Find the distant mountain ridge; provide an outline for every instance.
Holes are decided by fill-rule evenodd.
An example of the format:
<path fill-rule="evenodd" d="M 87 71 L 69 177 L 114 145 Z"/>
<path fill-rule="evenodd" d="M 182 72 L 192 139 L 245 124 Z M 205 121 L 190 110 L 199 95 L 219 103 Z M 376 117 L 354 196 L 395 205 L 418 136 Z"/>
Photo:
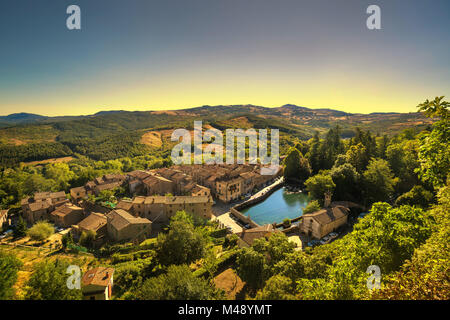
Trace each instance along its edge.
<path fill-rule="evenodd" d="M 103 110 L 91 115 L 79 116 L 45 116 L 37 114 L 24 112 L 11 114 L 6 116 L 0 116 L 0 122 L 14 124 L 27 122 L 31 122 L 59 120 L 71 120 L 76 118 L 80 118 L 100 116 L 119 114 L 132 113 L 165 112 L 170 112 L 175 113 L 180 112 L 193 114 L 197 113 L 201 114 L 219 110 L 226 113 L 245 112 L 251 112 L 258 111 L 264 114 L 279 114 L 283 113 L 302 114 L 310 113 L 311 114 L 318 114 L 334 116 L 356 115 L 360 115 L 360 113 L 350 113 L 329 108 L 310 108 L 294 105 L 296 104 L 286 104 L 279 107 L 272 107 L 272 108 L 254 105 L 218 105 L 214 106 L 206 105 L 197 107 L 181 109 L 165 110 L 130 111 L 124 110 Z M 375 115 L 398 114 L 402 114 L 397 112 L 375 112 L 365 115 Z"/>
<path fill-rule="evenodd" d="M 23 122 L 34 121 L 46 119 L 49 117 L 31 113 L 20 112 L 22 113 L 15 113 L 5 116 L 0 116 L 0 121 L 17 123 L 18 122 Z"/>

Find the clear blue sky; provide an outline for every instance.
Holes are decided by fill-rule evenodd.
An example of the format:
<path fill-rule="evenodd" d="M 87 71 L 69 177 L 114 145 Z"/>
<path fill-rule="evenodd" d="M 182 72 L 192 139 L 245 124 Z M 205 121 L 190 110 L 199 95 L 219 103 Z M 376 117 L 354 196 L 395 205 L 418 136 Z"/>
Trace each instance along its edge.
<path fill-rule="evenodd" d="M 290 103 L 313 108 L 328 107 L 351 112 L 407 112 L 416 110 L 415 106 L 427 98 L 450 94 L 450 0 L 391 0 L 387 1 L 343 0 L 98 0 L 2 0 L 0 4 L 0 115 L 16 112 L 32 112 L 46 115 L 87 114 L 113 109 L 140 110 L 172 109 L 205 105 L 232 104 L 254 104 L 272 107 Z M 71 4 L 79 5 L 82 12 L 82 31 L 69 31 L 66 27 L 66 7 Z M 372 31 L 366 28 L 366 8 L 371 4 L 379 4 L 382 15 L 382 30 Z"/>

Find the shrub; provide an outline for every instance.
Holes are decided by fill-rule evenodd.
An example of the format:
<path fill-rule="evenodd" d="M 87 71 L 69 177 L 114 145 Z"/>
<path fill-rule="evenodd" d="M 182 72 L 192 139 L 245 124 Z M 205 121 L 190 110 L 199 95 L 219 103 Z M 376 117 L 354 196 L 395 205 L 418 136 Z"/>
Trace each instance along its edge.
<path fill-rule="evenodd" d="M 51 235 L 54 233 L 54 229 L 53 225 L 48 222 L 44 221 L 40 221 L 42 222 L 37 222 L 34 226 L 29 229 L 27 233 L 30 238 L 37 241 L 42 241 L 46 239 Z"/>
<path fill-rule="evenodd" d="M 318 200 L 312 200 L 314 201 L 309 202 L 305 208 L 303 210 L 303 214 L 305 214 L 317 211 L 321 209 L 321 208 L 320 204 Z"/>

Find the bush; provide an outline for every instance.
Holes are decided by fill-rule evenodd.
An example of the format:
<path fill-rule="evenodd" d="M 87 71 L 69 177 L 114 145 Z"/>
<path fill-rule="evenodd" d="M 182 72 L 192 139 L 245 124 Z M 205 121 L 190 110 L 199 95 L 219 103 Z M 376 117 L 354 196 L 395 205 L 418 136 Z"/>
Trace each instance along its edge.
<path fill-rule="evenodd" d="M 37 222 L 34 226 L 29 229 L 27 233 L 30 238 L 37 241 L 42 241 L 46 239 L 51 235 L 54 233 L 54 226 L 48 222 L 44 221 L 39 221 L 41 222 Z"/>
<path fill-rule="evenodd" d="M 320 204 L 318 200 L 314 200 L 310 202 L 309 202 L 305 208 L 303 210 L 303 214 L 311 213 L 317 211 L 321 209 L 321 208 Z"/>

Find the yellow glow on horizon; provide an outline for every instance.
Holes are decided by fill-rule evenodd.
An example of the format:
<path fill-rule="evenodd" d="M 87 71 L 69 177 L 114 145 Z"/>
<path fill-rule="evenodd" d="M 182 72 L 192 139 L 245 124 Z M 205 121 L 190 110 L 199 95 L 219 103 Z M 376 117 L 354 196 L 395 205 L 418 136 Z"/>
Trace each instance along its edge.
<path fill-rule="evenodd" d="M 393 75 L 369 77 L 361 72 L 350 74 L 334 70 L 315 76 L 304 74 L 284 74 L 271 71 L 254 75 L 244 74 L 230 74 L 220 71 L 213 79 L 209 73 L 184 71 L 177 74 L 166 74 L 157 78 L 147 78 L 129 74 L 119 81 L 117 77 L 103 74 L 99 78 L 82 81 L 71 87 L 60 86 L 54 87 L 50 90 L 27 95 L 19 102 L 4 100 L 3 105 L 12 108 L 17 112 L 31 112 L 50 116 L 63 115 L 86 115 L 107 110 L 118 110 L 141 111 L 182 109 L 208 105 L 244 105 L 249 104 L 267 107 L 279 107 L 285 104 L 292 104 L 309 108 L 328 108 L 353 113 L 392 112 L 415 112 L 417 105 L 426 99 L 445 94 L 441 88 L 429 88 L 405 81 Z M 0 110 L 5 114 L 4 109 L 0 104 Z"/>

